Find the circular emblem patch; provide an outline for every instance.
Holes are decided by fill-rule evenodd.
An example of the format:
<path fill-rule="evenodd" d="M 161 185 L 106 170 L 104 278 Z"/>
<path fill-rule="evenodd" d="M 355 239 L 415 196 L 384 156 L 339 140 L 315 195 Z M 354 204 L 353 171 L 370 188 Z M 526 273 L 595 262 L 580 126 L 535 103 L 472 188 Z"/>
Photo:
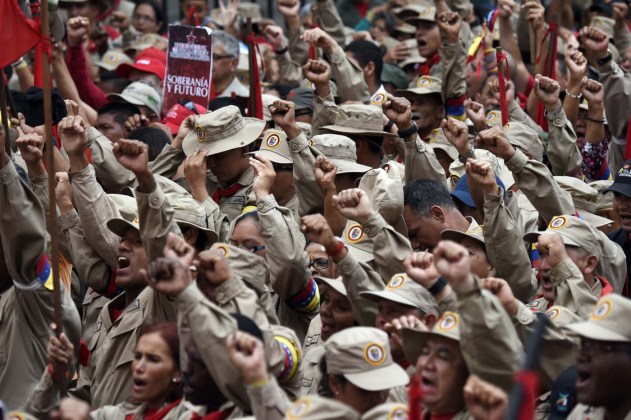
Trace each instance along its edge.
<path fill-rule="evenodd" d="M 311 402 L 307 399 L 302 399 L 297 401 L 288 409 L 287 413 L 287 417 L 291 419 L 299 418 L 310 412 L 311 406 Z"/>
<path fill-rule="evenodd" d="M 206 138 L 206 132 L 201 127 L 197 127 L 196 130 L 196 136 L 198 141 L 200 142 L 204 142 Z"/>
<path fill-rule="evenodd" d="M 407 420 L 409 416 L 408 410 L 407 407 L 401 404 L 391 408 L 388 417 L 389 420 Z"/>
<path fill-rule="evenodd" d="M 364 237 L 364 232 L 362 226 L 358 224 L 353 224 L 348 230 L 346 236 L 347 241 L 350 243 L 357 243 L 362 241 Z"/>
<path fill-rule="evenodd" d="M 374 104 L 380 105 L 381 104 L 385 101 L 386 97 L 384 94 L 378 94 L 373 97 L 372 102 Z"/>
<path fill-rule="evenodd" d="M 439 321 L 437 327 L 438 331 L 448 331 L 453 329 L 457 326 L 459 322 L 458 315 L 453 312 L 445 312 L 443 316 Z"/>
<path fill-rule="evenodd" d="M 499 114 L 496 112 L 489 112 L 486 117 L 486 121 L 488 122 L 492 122 L 496 120 L 497 119 Z"/>
<path fill-rule="evenodd" d="M 139 217 L 136 217 L 132 222 L 133 224 L 138 225 L 139 225 Z"/>
<path fill-rule="evenodd" d="M 229 251 L 228 246 L 223 244 L 216 244 L 214 247 L 214 249 L 220 252 L 224 257 L 228 257 Z"/>
<path fill-rule="evenodd" d="M 568 222 L 567 217 L 563 216 L 558 216 L 554 218 L 553 218 L 550 223 L 548 228 L 551 229 L 560 229 L 564 227 L 567 223 Z"/>
<path fill-rule="evenodd" d="M 559 315 L 560 314 L 560 310 L 558 308 L 554 308 L 554 307 L 545 312 L 548 319 L 552 320 L 556 319 Z"/>
<path fill-rule="evenodd" d="M 279 146 L 281 142 L 281 139 L 279 135 L 275 133 L 273 133 L 268 136 L 265 142 L 266 147 L 273 149 Z"/>
<path fill-rule="evenodd" d="M 391 279 L 387 285 L 388 290 L 389 289 L 396 289 L 402 286 L 405 282 L 406 276 L 403 274 L 398 274 L 391 278 Z"/>
<path fill-rule="evenodd" d="M 365 346 L 364 355 L 366 361 L 370 364 L 374 366 L 378 366 L 384 362 L 386 357 L 386 353 L 383 347 L 380 344 L 372 342 Z"/>
<path fill-rule="evenodd" d="M 601 320 L 607 317 L 610 313 L 613 307 L 613 303 L 610 299 L 605 299 L 599 304 L 594 308 L 591 314 L 591 318 L 594 320 Z"/>
<path fill-rule="evenodd" d="M 478 225 L 476 226 L 475 226 L 466 231 L 466 234 L 474 234 L 482 230 L 483 228 L 483 226 L 482 225 Z"/>
<path fill-rule="evenodd" d="M 510 128 L 510 123 L 506 123 L 508 124 L 505 124 L 502 128 L 503 131 L 508 131 Z"/>
<path fill-rule="evenodd" d="M 313 139 L 309 139 L 308 141 L 308 145 L 311 146 L 313 146 L 314 142 L 313 143 Z"/>
<path fill-rule="evenodd" d="M 432 80 L 424 76 L 423 76 L 419 78 L 417 82 L 417 87 L 428 87 L 432 84 Z"/>
<path fill-rule="evenodd" d="M 459 176 L 454 174 L 455 175 L 450 175 L 450 182 L 452 183 L 452 187 L 455 188 L 455 187 L 458 182 L 460 178 Z"/>

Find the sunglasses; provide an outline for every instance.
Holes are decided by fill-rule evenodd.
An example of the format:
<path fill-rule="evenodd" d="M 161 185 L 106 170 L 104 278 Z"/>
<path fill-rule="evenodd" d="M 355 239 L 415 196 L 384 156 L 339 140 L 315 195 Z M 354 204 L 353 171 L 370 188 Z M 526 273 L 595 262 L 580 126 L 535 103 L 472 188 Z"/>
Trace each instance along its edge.
<path fill-rule="evenodd" d="M 188 99 L 181 99 L 181 100 L 177 102 L 188 110 L 192 112 L 196 115 L 199 115 L 199 113 L 193 101 L 192 101 Z"/>

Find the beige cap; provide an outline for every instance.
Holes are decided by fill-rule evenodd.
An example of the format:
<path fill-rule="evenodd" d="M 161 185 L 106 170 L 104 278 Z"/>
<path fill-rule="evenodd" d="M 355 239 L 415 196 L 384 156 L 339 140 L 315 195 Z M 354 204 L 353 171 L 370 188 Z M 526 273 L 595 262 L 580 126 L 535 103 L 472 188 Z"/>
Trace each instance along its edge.
<path fill-rule="evenodd" d="M 269 129 L 264 132 L 263 138 L 259 150 L 248 154 L 255 155 L 263 155 L 271 161 L 280 164 L 293 164 L 292 154 L 290 152 L 285 131 L 273 129 Z"/>
<path fill-rule="evenodd" d="M 219 153 L 249 145 L 259 137 L 265 125 L 264 121 L 254 118 L 242 117 L 238 107 L 232 105 L 221 108 L 211 113 L 207 113 L 198 118 L 195 125 L 195 129 L 185 137 L 182 146 L 184 151 L 187 156 L 191 155 L 196 149 L 201 148 L 207 150 L 209 155 L 219 154 Z"/>
<path fill-rule="evenodd" d="M 370 327 L 350 327 L 334 334 L 324 343 L 328 374 L 341 374 L 351 383 L 363 390 L 370 391 L 379 391 L 407 385 L 409 381 L 409 377 L 403 368 L 394 362 L 391 355 L 388 334 L 378 329 Z"/>
<path fill-rule="evenodd" d="M 119 212 L 121 217 L 110 219 L 107 223 L 108 229 L 117 235 L 121 237 L 125 236 L 125 234 L 129 229 L 133 229 L 139 232 L 139 218 L 136 198 L 125 195 L 117 194 L 108 194 L 108 197 L 112 200 Z"/>
<path fill-rule="evenodd" d="M 302 122 L 296 122 L 296 123 L 302 131 L 307 138 L 311 138 L 312 136 L 312 125 L 308 123 Z"/>
<path fill-rule="evenodd" d="M 588 185 L 598 191 L 597 206 L 597 212 L 604 210 L 609 210 L 613 209 L 613 203 L 614 195 L 613 191 L 604 191 L 613 185 L 614 180 L 600 180 L 589 183 Z"/>
<path fill-rule="evenodd" d="M 146 33 L 137 38 L 129 47 L 125 48 L 125 51 L 135 50 L 136 51 L 140 51 L 144 50 L 148 48 L 155 47 L 159 49 L 164 50 L 168 44 L 168 39 L 156 33 Z"/>
<path fill-rule="evenodd" d="M 330 398 L 321 397 L 316 395 L 301 397 L 290 405 L 286 412 L 285 417 L 286 420 L 294 420 L 298 419 L 305 420 L 328 420 L 332 419 L 347 420 L 358 420 L 361 418 L 359 413 L 346 404 Z"/>
<path fill-rule="evenodd" d="M 484 247 L 485 243 L 483 233 L 483 225 L 478 225 L 477 222 L 473 221 L 465 233 L 460 231 L 449 229 L 443 230 L 441 233 L 441 238 L 445 240 L 451 240 L 459 243 L 465 238 L 470 238 L 478 242 Z"/>
<path fill-rule="evenodd" d="M 566 307 L 562 306 L 552 306 L 545 311 L 546 316 L 549 320 L 553 320 L 558 325 L 567 325 L 573 323 L 582 321 L 582 319 L 574 312 Z"/>
<path fill-rule="evenodd" d="M 151 85 L 143 81 L 136 81 L 127 86 L 120 94 L 116 93 L 112 93 L 107 96 L 108 101 L 113 101 L 120 100 L 139 106 L 146 106 L 157 115 L 160 116 L 162 103 L 161 94 Z"/>
<path fill-rule="evenodd" d="M 436 94 L 440 94 L 442 91 L 442 85 L 440 79 L 432 76 L 421 76 L 409 85 L 411 86 L 407 89 L 398 90 L 398 93 L 404 94 L 409 93 L 417 95 Z"/>
<path fill-rule="evenodd" d="M 615 223 L 611 220 L 595 214 L 598 209 L 598 191 L 593 188 L 578 178 L 566 176 L 555 176 L 554 178 L 562 189 L 570 193 L 576 209 L 581 217 L 588 223 L 597 228 L 603 226 L 609 225 Z"/>
<path fill-rule="evenodd" d="M 421 331 L 405 328 L 402 331 L 403 344 L 404 352 L 408 361 L 414 364 L 422 353 L 424 347 L 430 337 L 435 336 L 439 336 L 460 342 L 459 325 L 460 320 L 459 316 L 456 312 L 446 311 L 441 316 L 435 324 L 431 331 Z"/>
<path fill-rule="evenodd" d="M 364 173 L 372 168 L 365 165 L 358 164 L 356 161 L 356 151 L 355 142 L 349 138 L 345 136 L 337 134 L 320 134 L 312 138 L 313 147 L 323 154 L 330 162 L 337 166 L 337 174 L 350 173 Z"/>
<path fill-rule="evenodd" d="M 374 256 L 373 252 L 374 248 L 374 241 L 365 232 L 361 224 L 355 222 L 349 219 L 342 234 L 342 240 L 347 247 L 348 250 L 357 261 L 364 262 L 368 262 L 374 260 Z"/>
<path fill-rule="evenodd" d="M 488 162 L 490 163 L 496 176 L 500 178 L 506 189 L 508 189 L 515 184 L 514 178 L 511 171 L 506 166 L 503 160 L 498 158 L 493 154 L 487 150 L 478 148 L 478 149 L 473 150 L 477 160 Z M 449 166 L 450 185 L 452 190 L 453 190 L 458 182 L 465 174 L 465 164 L 456 159 Z"/>
<path fill-rule="evenodd" d="M 502 116 L 501 111 L 497 110 L 492 110 L 486 113 L 486 122 L 487 126 L 491 127 L 496 126 L 501 126 L 502 122 Z"/>
<path fill-rule="evenodd" d="M 392 173 L 380 168 L 370 170 L 363 175 L 358 186 L 358 188 L 366 192 L 374 211 L 378 212 L 385 220 L 389 224 L 396 227 L 402 220 L 403 205 L 404 201 L 403 196 L 403 185 L 400 179 L 395 173 Z"/>
<path fill-rule="evenodd" d="M 206 237 L 208 246 L 218 240 L 218 236 L 213 227 L 209 225 L 207 216 L 203 206 L 190 195 L 176 194 L 168 194 L 167 199 L 173 208 L 174 212 L 174 220 L 178 225 L 183 226 L 193 227 L 202 231 Z"/>
<path fill-rule="evenodd" d="M 433 149 L 440 149 L 446 152 L 449 157 L 453 160 L 457 160 L 459 156 L 457 149 L 451 144 L 445 136 L 441 128 L 435 128 L 430 134 L 427 139 L 428 142 Z"/>
<path fill-rule="evenodd" d="M 603 16 L 594 16 L 591 21 L 589 26 L 600 29 L 606 33 L 610 39 L 614 39 L 614 34 L 615 20 L 611 18 Z"/>
<path fill-rule="evenodd" d="M 425 8 L 432 7 L 433 3 L 427 0 L 422 0 L 418 1 L 414 0 L 415 1 L 406 1 L 407 4 L 405 6 L 396 8 L 393 11 L 397 18 L 401 19 L 405 19 L 413 17 L 421 13 Z"/>
<path fill-rule="evenodd" d="M 411 279 L 404 273 L 399 273 L 391 277 L 386 286 L 382 291 L 368 291 L 360 293 L 362 297 L 372 301 L 379 301 L 383 299 L 409 306 L 417 308 L 425 313 L 438 314 L 438 308 L 435 300 L 425 288 L 419 285 Z"/>
<path fill-rule="evenodd" d="M 121 64 L 127 63 L 128 64 L 132 64 L 133 60 L 126 54 L 118 50 L 108 50 L 102 57 L 100 61 L 95 64 L 96 66 L 108 71 L 114 70 Z"/>
<path fill-rule="evenodd" d="M 271 112 L 269 108 L 274 102 L 279 100 L 280 98 L 276 96 L 268 94 L 261 94 L 262 99 L 263 115 L 263 120 L 267 122 L 269 122 L 273 121 L 273 117 L 271 116 Z"/>
<path fill-rule="evenodd" d="M 409 41 L 414 41 L 413 48 L 409 57 L 406 59 L 398 63 L 398 66 L 403 69 L 407 66 L 413 64 L 417 64 L 424 63 L 428 60 L 426 58 L 421 56 L 418 52 L 418 50 L 416 47 L 416 42 L 415 40 L 411 40 Z"/>
<path fill-rule="evenodd" d="M 541 234 L 553 233 L 560 234 L 565 245 L 574 246 L 578 247 L 588 252 L 589 254 L 598 256 L 599 260 L 601 257 L 601 241 L 597 230 L 591 225 L 575 216 L 561 215 L 563 216 L 555 216 L 550 222 L 546 231 L 529 232 L 523 236 L 524 240 L 528 242 L 535 243 Z"/>
<path fill-rule="evenodd" d="M 407 18 L 403 18 L 405 22 L 410 24 L 415 25 L 420 21 L 424 21 L 435 22 L 436 20 L 436 16 L 437 12 L 435 7 L 431 6 L 415 5 L 409 5 L 406 7 L 416 6 L 415 9 L 417 12 L 417 14 Z"/>
<path fill-rule="evenodd" d="M 566 327 L 582 337 L 594 340 L 603 341 L 626 342 L 631 342 L 631 308 L 631 300 L 617 294 L 612 293 L 600 298 L 591 312 L 590 317 L 588 321 L 569 325 Z"/>
<path fill-rule="evenodd" d="M 409 416 L 409 410 L 408 406 L 400 403 L 392 402 L 386 402 L 388 403 L 381 404 L 365 412 L 361 417 L 362 420 L 408 420 Z"/>
<path fill-rule="evenodd" d="M 413 35 L 416 33 L 416 27 L 413 25 L 403 22 L 393 27 L 393 32 L 399 32 L 404 34 Z"/>
<path fill-rule="evenodd" d="M 540 137 L 536 132 L 524 124 L 516 122 L 508 122 L 503 128 L 504 131 L 509 141 L 513 146 L 518 147 L 522 150 L 531 154 L 534 159 L 540 162 L 543 162 L 544 147 Z"/>
<path fill-rule="evenodd" d="M 323 126 L 322 129 L 335 133 L 345 135 L 358 135 L 374 137 L 384 137 L 393 138 L 397 135 L 384 131 L 384 116 L 381 108 L 370 105 L 360 104 L 346 104 L 340 106 L 335 124 Z"/>
<path fill-rule="evenodd" d="M 334 279 L 318 276 L 314 276 L 314 279 L 317 284 L 323 283 L 329 286 L 339 293 L 345 296 L 348 296 L 346 288 L 343 282 L 341 277 Z"/>
<path fill-rule="evenodd" d="M 238 15 L 240 19 L 243 23 L 247 22 L 247 17 L 251 18 L 251 22 L 254 24 L 259 22 L 263 19 L 260 5 L 256 3 L 244 3 L 246 2 L 238 4 Z"/>

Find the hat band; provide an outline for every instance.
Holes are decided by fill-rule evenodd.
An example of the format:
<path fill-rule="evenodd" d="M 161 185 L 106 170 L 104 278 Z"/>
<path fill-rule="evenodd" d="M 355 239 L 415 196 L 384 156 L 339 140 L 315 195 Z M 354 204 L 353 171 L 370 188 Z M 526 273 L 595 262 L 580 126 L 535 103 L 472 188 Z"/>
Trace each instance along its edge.
<path fill-rule="evenodd" d="M 365 121 L 360 119 L 347 119 L 338 121 L 336 125 L 363 130 L 371 132 L 383 132 L 383 124 L 380 120 L 379 122 L 369 120 Z"/>
<path fill-rule="evenodd" d="M 597 210 L 597 203 L 585 200 L 578 198 L 574 198 L 574 202 L 575 206 L 578 210 L 583 210 L 591 213 L 595 213 Z"/>
<path fill-rule="evenodd" d="M 245 128 L 245 120 L 241 117 L 233 126 L 220 130 L 217 129 L 209 130 L 203 127 L 198 126 L 196 127 L 202 130 L 206 133 L 206 137 L 201 142 L 207 142 L 219 140 L 232 136 L 236 134 Z"/>

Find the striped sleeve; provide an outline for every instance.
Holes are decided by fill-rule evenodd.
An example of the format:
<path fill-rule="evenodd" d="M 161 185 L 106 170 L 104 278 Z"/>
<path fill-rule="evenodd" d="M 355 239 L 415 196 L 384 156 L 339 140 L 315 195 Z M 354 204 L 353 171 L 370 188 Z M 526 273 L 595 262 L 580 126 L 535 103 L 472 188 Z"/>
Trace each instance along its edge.
<path fill-rule="evenodd" d="M 305 288 L 295 295 L 286 300 L 288 306 L 295 310 L 305 312 L 310 312 L 316 310 L 318 307 L 320 299 L 318 289 L 313 277 L 311 277 Z"/>

